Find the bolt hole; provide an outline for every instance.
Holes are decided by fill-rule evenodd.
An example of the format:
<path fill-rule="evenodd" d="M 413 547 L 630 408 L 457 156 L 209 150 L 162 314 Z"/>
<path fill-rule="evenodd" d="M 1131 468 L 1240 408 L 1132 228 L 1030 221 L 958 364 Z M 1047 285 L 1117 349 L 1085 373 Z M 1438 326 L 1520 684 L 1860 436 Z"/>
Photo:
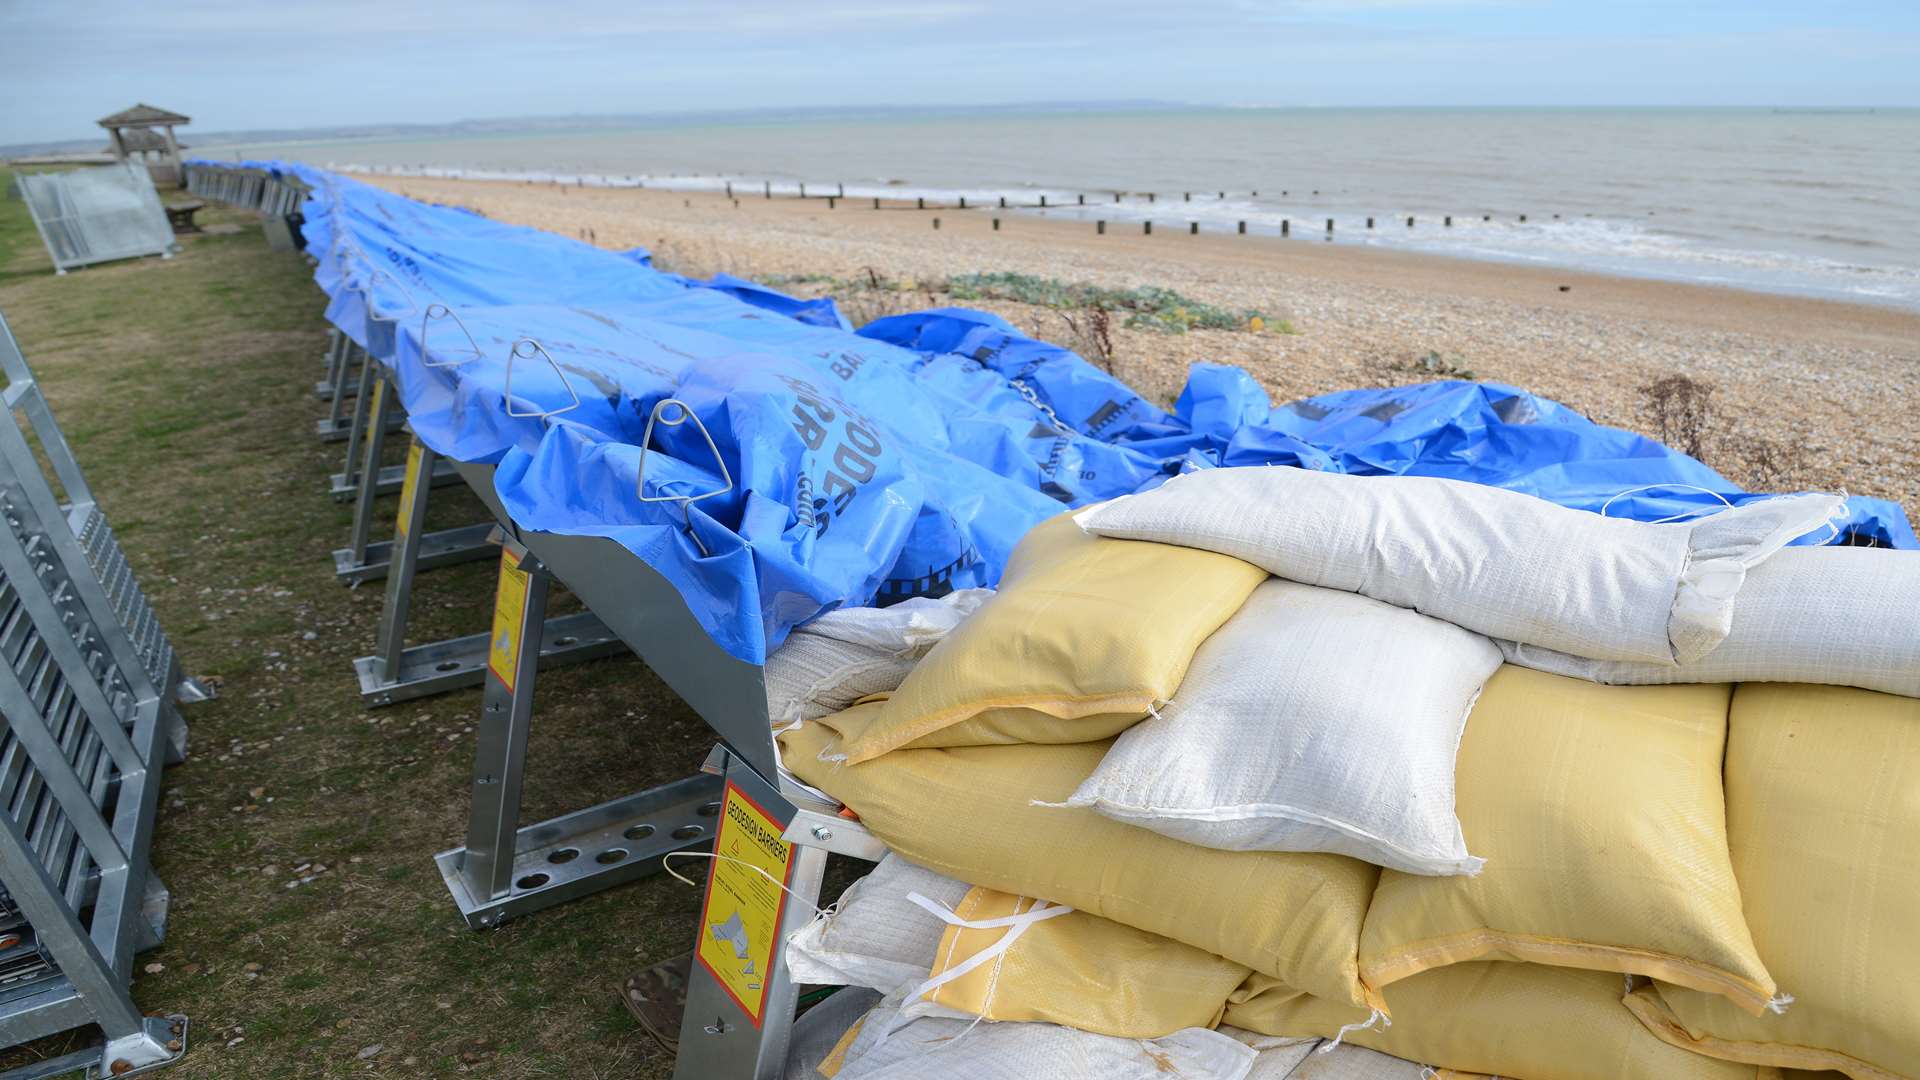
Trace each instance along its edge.
<path fill-rule="evenodd" d="M 564 635 L 554 640 L 553 646 L 561 648 L 570 647 L 578 643 L 578 638 L 571 635 Z"/>
<path fill-rule="evenodd" d="M 706 831 L 704 827 L 699 825 L 684 825 L 674 830 L 672 836 L 676 839 L 691 839 L 702 835 Z"/>
<path fill-rule="evenodd" d="M 712 817 L 717 815 L 720 809 L 721 804 L 716 801 L 705 803 L 698 809 L 699 816 Z"/>
<path fill-rule="evenodd" d="M 542 873 L 535 873 L 520 877 L 515 883 L 516 888 L 526 890 L 535 889 L 545 885 L 550 881 L 549 875 Z"/>
<path fill-rule="evenodd" d="M 435 665 L 435 671 L 448 672 L 460 669 L 463 665 L 458 661 L 449 660 L 443 661 Z"/>
<path fill-rule="evenodd" d="M 628 828 L 623 833 L 623 837 L 629 840 L 639 840 L 649 837 L 656 831 L 655 827 L 649 824 L 640 824 Z"/>
<path fill-rule="evenodd" d="M 563 848 L 550 853 L 547 858 L 548 862 L 554 864 L 564 864 L 572 861 L 580 855 L 580 850 L 572 848 Z"/>
<path fill-rule="evenodd" d="M 628 850 L 620 848 L 613 848 L 602 852 L 596 856 L 595 861 L 602 865 L 610 865 L 618 863 L 626 859 L 628 855 Z"/>

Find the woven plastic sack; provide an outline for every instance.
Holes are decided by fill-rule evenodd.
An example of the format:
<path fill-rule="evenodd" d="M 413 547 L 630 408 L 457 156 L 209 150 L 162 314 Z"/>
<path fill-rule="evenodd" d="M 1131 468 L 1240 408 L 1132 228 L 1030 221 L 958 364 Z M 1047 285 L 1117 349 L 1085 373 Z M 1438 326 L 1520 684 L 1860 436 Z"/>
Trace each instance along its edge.
<path fill-rule="evenodd" d="M 1914 908 L 1920 897 L 1920 701 L 1854 689 L 1754 683 L 1735 692 L 1725 768 L 1727 813 L 1748 923 L 1769 967 L 1796 999 L 1783 1015 L 1746 1016 L 1715 997 L 1669 985 L 1641 988 L 1628 1001 L 1656 1035 L 1702 1053 L 1743 1061 L 1809 1070 L 1838 1069 L 1859 1080 L 1920 1077 L 1920 923 Z"/>
<path fill-rule="evenodd" d="M 1255 1032 L 1333 1038 L 1443 1070 L 1533 1080 L 1775 1080 L 1774 1072 L 1713 1059 L 1668 1045 L 1648 1032 L 1622 1004 L 1623 982 L 1621 975 L 1519 963 L 1488 962 L 1457 965 L 1423 974 L 1387 989 L 1394 1023 L 1357 1027 L 1370 1019 L 1365 1012 L 1291 992 L 1259 994 L 1228 1007 L 1226 1023 Z"/>
<path fill-rule="evenodd" d="M 1079 511 L 1074 519 L 1096 534 L 1201 547 L 1247 560 L 1292 581 L 1357 592 L 1483 633 L 1590 658 L 1665 664 L 1692 662 L 1709 653 L 1728 633 L 1734 599 L 1750 567 L 1846 512 L 1843 498 L 1823 495 L 1790 496 L 1748 504 L 1684 524 L 1655 525 L 1603 517 L 1505 489 L 1430 477 L 1362 477 L 1282 467 L 1206 469 L 1174 478 L 1160 488 Z"/>
<path fill-rule="evenodd" d="M 1105 540 L 1085 534 L 1064 513 L 1030 530 L 1011 555 L 998 593 L 917 665 L 887 704 L 857 736 L 848 731 L 847 758 L 856 764 L 905 745 L 919 748 L 1015 742 L 1083 742 L 1110 738 L 1172 695 L 1200 643 L 1226 620 L 1267 575 L 1242 561 L 1188 548 Z"/>
<path fill-rule="evenodd" d="M 1155 1040 L 1124 1039 L 1039 1023 L 982 1023 L 937 1017 L 903 1018 L 897 1000 L 887 999 L 873 1009 L 843 1040 L 822 1071 L 831 1080 L 1034 1080 L 1038 1078 L 1098 1078 L 1102 1080 L 1166 1080 L 1170 1077 L 1244 1080 L 1256 1060 L 1256 1052 L 1231 1036 L 1202 1028 L 1185 1029 Z"/>
<path fill-rule="evenodd" d="M 952 877 L 1021 896 L 1041 898 L 1186 943 L 1334 1000 L 1364 1005 L 1376 999 L 1359 981 L 1356 954 L 1360 925 L 1380 870 L 1354 859 L 1324 854 L 1229 852 L 1189 845 L 1082 810 L 1033 806 L 1034 801 L 1061 802 L 1094 770 L 1110 743 L 999 746 L 895 751 L 858 766 L 820 760 L 839 749 L 836 729 L 842 718 L 879 707 L 869 703 L 781 735 L 784 760 L 800 778 L 849 806 L 875 835 L 903 857 Z"/>
<path fill-rule="evenodd" d="M 1843 685 L 1920 698 L 1920 633 L 1914 621 L 1920 609 L 1920 553 L 1846 547 L 1786 548 L 1752 570 L 1735 600 L 1730 632 L 1720 645 L 1697 662 L 1676 666 L 1591 660 L 1533 646 L 1501 642 L 1510 663 L 1611 684 L 1652 684 L 1698 682 L 1784 682 Z"/>
<path fill-rule="evenodd" d="M 1659 978 L 1720 995 L 1756 1015 L 1772 1004 L 1777 991 L 1748 928 L 1729 850 L 1721 775 L 1730 691 L 1727 686 L 1611 687 L 1508 666 L 1490 679 L 1468 723 L 1458 756 L 1456 810 L 1466 834 L 1488 864 L 1476 877 L 1420 877 L 1385 870 L 1369 909 L 1361 945 L 1362 975 L 1370 986 L 1383 989 L 1429 969 L 1472 960 L 1514 960 Z"/>
<path fill-rule="evenodd" d="M 1257 588 L 1244 606 L 1200 647 L 1172 703 L 1120 736 L 1099 767 L 1065 802 L 1190 843 L 1232 850 L 1333 852 L 1416 874 L 1477 873 L 1482 861 L 1470 855 L 1454 811 L 1455 756 L 1468 713 L 1484 682 L 1500 665 L 1500 652 L 1487 637 L 1363 596 L 1274 578 Z"/>
<path fill-rule="evenodd" d="M 768 656 L 764 669 L 769 716 L 776 727 L 839 712 L 862 698 L 895 690 L 920 658 L 993 594 L 989 589 L 960 589 L 937 599 L 916 597 L 886 608 L 840 608 L 794 629 L 783 645 Z"/>
<path fill-rule="evenodd" d="M 924 1003 L 951 1014 L 1000 1021 L 1042 1021 L 1116 1037 L 1157 1038 L 1188 1027 L 1214 1027 L 1230 995 L 1252 972 L 1244 965 L 1144 931 L 1079 911 L 1019 926 L 1000 925 L 1036 912 L 1036 900 L 975 886 L 957 906 L 933 956 L 927 987 L 909 997 L 909 1008 Z"/>
<path fill-rule="evenodd" d="M 867 875 L 849 886 L 831 912 L 810 922 L 787 941 L 786 956 L 793 979 L 798 983 L 863 986 L 885 993 L 926 980 L 946 924 L 907 898 L 916 893 L 950 908 L 962 901 L 971 886 L 918 866 L 890 853 Z"/>

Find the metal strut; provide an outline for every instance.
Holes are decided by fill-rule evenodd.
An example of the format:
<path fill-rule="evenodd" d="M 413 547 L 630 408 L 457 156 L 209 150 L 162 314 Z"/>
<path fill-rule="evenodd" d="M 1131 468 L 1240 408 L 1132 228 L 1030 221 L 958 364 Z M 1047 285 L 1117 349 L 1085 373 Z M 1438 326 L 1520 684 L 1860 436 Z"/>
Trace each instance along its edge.
<path fill-rule="evenodd" d="M 544 657 L 541 642 L 551 573 L 517 541 L 503 537 L 494 614 L 484 669 L 485 682 L 471 787 L 471 809 L 465 844 L 435 856 L 442 877 L 469 927 L 478 929 L 658 871 L 666 854 L 710 845 L 715 830 L 720 784 L 712 776 L 697 776 L 532 825 L 520 826 L 519 815 L 538 666 Z"/>

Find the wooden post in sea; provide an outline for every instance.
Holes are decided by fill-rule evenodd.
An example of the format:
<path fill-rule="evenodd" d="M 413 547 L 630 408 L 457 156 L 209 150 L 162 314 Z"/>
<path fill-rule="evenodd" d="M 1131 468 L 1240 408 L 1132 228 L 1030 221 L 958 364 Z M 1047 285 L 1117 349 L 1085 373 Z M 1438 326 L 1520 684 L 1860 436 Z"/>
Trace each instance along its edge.
<path fill-rule="evenodd" d="M 1119 192 L 1114 192 L 1114 203 L 1119 204 L 1122 200 L 1122 194 Z"/>
<path fill-rule="evenodd" d="M 1225 197 L 1225 191 L 1218 192 L 1218 198 L 1223 201 Z"/>
<path fill-rule="evenodd" d="M 1150 204 L 1155 203 L 1156 195 L 1152 192 L 1147 192 L 1147 199 Z"/>
<path fill-rule="evenodd" d="M 1524 214 L 1520 214 L 1518 218 L 1519 222 L 1524 223 L 1527 221 L 1527 215 L 1523 213 Z"/>
<path fill-rule="evenodd" d="M 1190 235 L 1198 235 L 1199 231 L 1199 224 L 1196 220 L 1190 223 Z"/>
<path fill-rule="evenodd" d="M 1191 193 L 1186 191 L 1183 195 L 1183 202 L 1191 202 Z"/>
<path fill-rule="evenodd" d="M 837 198 L 845 198 L 844 183 L 837 183 Z"/>
<path fill-rule="evenodd" d="M 872 199 L 872 209 L 876 210 L 880 210 L 880 200 L 877 196 Z"/>
<path fill-rule="evenodd" d="M 1152 229 L 1152 223 L 1150 219 L 1143 222 L 1143 235 L 1151 235 Z"/>
<path fill-rule="evenodd" d="M 1443 226 L 1451 228 L 1453 219 L 1451 215 L 1448 215 L 1443 218 Z"/>
<path fill-rule="evenodd" d="M 1043 193 L 1039 197 L 1039 208 L 1047 208 L 1047 198 Z"/>
<path fill-rule="evenodd" d="M 1330 238 L 1334 232 L 1335 222 L 1333 218 L 1326 218 L 1326 233 Z"/>
<path fill-rule="evenodd" d="M 1238 233 L 1244 236 L 1247 232 L 1247 223 L 1243 220 L 1238 222 Z"/>
<path fill-rule="evenodd" d="M 958 208 L 963 209 L 967 209 L 967 202 L 966 197 L 963 195 L 958 198 Z"/>
<path fill-rule="evenodd" d="M 1000 231 L 1001 223 L 1001 219 L 995 216 L 992 220 L 992 227 L 993 231 Z"/>
<path fill-rule="evenodd" d="M 1084 194 L 1079 194 L 1077 197 L 1078 201 L 1078 205 L 1083 206 L 1085 205 L 1086 199 Z"/>
<path fill-rule="evenodd" d="M 1280 233 L 1282 238 L 1287 238 L 1290 234 L 1290 221 L 1287 219 L 1283 219 L 1280 228 Z"/>
<path fill-rule="evenodd" d="M 836 208 L 837 198 L 836 196 L 831 196 L 827 198 L 828 208 L 831 210 Z"/>
<path fill-rule="evenodd" d="M 806 192 L 804 182 L 798 184 L 798 197 L 803 199 L 806 198 Z"/>
<path fill-rule="evenodd" d="M 925 204 L 924 197 L 917 197 L 916 204 L 917 202 L 917 209 L 923 210 L 926 209 Z"/>
<path fill-rule="evenodd" d="M 727 182 L 725 186 L 726 196 L 731 199 L 733 196 L 733 186 L 731 182 Z"/>
<path fill-rule="evenodd" d="M 1373 229 L 1375 225 L 1375 219 L 1369 216 L 1366 220 L 1366 229 Z"/>
<path fill-rule="evenodd" d="M 998 203 L 999 208 L 1004 209 L 1006 208 L 1006 200 L 1005 196 L 999 196 Z"/>
<path fill-rule="evenodd" d="M 1097 235 L 1105 235 L 1106 231 L 1106 220 L 1096 220 L 1096 231 Z"/>
<path fill-rule="evenodd" d="M 771 199 L 771 185 L 769 180 L 764 185 L 763 191 L 765 199 Z"/>
<path fill-rule="evenodd" d="M 1491 222 L 1491 214 L 1483 214 L 1483 222 Z"/>
<path fill-rule="evenodd" d="M 932 228 L 937 231 L 940 227 L 940 218 L 936 216 L 932 218 Z"/>
<path fill-rule="evenodd" d="M 1415 217 L 1410 215 L 1407 219 L 1407 227 L 1411 229 L 1415 226 Z"/>

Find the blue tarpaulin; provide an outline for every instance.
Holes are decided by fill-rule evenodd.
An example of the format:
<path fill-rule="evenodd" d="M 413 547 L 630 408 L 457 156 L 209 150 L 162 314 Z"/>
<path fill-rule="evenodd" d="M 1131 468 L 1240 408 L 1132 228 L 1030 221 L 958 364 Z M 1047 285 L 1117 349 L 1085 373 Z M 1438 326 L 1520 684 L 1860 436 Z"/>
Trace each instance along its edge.
<path fill-rule="evenodd" d="M 1274 407 L 1249 374 L 1230 366 L 1198 364 L 1170 413 L 1062 347 L 1031 339 L 993 315 L 953 307 L 885 318 L 854 333 L 830 300 L 804 300 L 728 275 L 704 282 L 653 269 L 645 251 L 615 252 L 445 207 L 430 206 L 300 164 L 248 163 L 297 176 L 313 188 L 302 227 L 332 321 L 391 369 L 415 435 L 443 456 L 496 465 L 496 493 L 521 528 L 612 538 L 673 582 L 703 627 L 732 655 L 758 664 L 794 626 L 835 607 L 882 603 L 996 582 L 1007 555 L 1029 527 L 1063 509 L 1149 488 L 1182 469 L 1278 464 L 1351 473 L 1437 475 L 1510 488 L 1574 507 L 1648 522 L 1755 499 L 1697 460 L 1509 385 L 1452 381 L 1334 393 Z M 1840 540 L 1919 547 L 1902 509 L 1884 500 L 1853 498 Z"/>

